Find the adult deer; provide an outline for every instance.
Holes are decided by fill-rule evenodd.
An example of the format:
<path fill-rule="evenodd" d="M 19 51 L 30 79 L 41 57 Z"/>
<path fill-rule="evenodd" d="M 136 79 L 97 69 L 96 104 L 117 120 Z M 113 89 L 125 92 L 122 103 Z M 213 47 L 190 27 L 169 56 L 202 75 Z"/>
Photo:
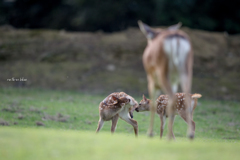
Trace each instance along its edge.
<path fill-rule="evenodd" d="M 183 91 L 187 95 L 191 92 L 192 71 L 193 59 L 193 54 L 190 40 L 187 34 L 179 29 L 181 27 L 181 23 L 171 26 L 166 29 L 162 29 L 158 28 L 154 29 L 140 21 L 138 22 L 140 29 L 146 37 L 148 41 L 147 47 L 145 49 L 143 56 L 143 63 L 145 70 L 147 74 L 148 84 L 148 90 L 150 97 L 151 101 L 153 102 L 157 99 L 160 89 L 169 96 L 167 111 L 169 116 L 168 137 L 170 140 L 172 137 L 172 130 L 174 117 L 173 110 L 173 106 L 176 100 L 174 93 L 177 93 L 178 85 L 180 84 Z M 149 136 L 153 136 L 153 130 L 154 116 L 156 108 L 156 104 L 151 102 L 150 112 L 151 110 L 151 118 L 148 133 Z M 190 139 L 193 139 L 194 137 L 192 126 L 190 122 L 190 114 L 188 109 L 186 109 L 186 119 L 189 124 L 188 131 L 188 135 Z M 186 107 L 189 108 L 190 106 L 190 97 L 186 96 Z"/>

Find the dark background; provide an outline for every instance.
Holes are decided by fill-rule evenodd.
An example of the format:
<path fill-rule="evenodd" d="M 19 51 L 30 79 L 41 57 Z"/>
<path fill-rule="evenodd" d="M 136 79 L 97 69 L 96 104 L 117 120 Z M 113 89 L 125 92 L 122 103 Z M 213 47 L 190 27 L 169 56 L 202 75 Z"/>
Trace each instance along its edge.
<path fill-rule="evenodd" d="M 240 33 L 240 28 L 239 24 L 240 20 L 240 5 L 238 0 L 158 0 L 150 0 L 146 1 L 140 0 L 119 0 L 115 1 L 111 0 L 105 0 L 101 1 L 97 0 L 0 0 L 0 25 L 9 24 L 17 28 L 39 28 L 62 29 L 73 31 L 93 31 L 102 30 L 106 32 L 110 32 L 123 30 L 129 27 L 137 27 L 136 21 L 140 19 L 150 25 L 159 26 L 164 26 L 173 24 L 181 21 L 183 25 L 194 29 L 199 29 L 211 31 L 226 31 L 231 34 Z"/>

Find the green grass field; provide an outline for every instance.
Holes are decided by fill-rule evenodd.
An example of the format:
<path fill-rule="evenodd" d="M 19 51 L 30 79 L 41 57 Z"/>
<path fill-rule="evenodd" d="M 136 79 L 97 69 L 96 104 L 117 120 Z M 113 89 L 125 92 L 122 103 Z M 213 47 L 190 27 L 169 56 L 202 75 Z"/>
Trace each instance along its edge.
<path fill-rule="evenodd" d="M 196 123 L 196 136 L 195 140 L 190 142 L 186 137 L 187 124 L 177 115 L 174 125 L 174 131 L 176 138 L 176 142 L 166 142 L 166 127 L 163 140 L 159 140 L 159 132 L 160 120 L 156 115 L 154 131 L 156 136 L 150 139 L 146 135 L 149 122 L 149 112 L 139 113 L 134 112 L 134 119 L 138 121 L 139 125 L 139 137 L 135 138 L 133 130 L 131 126 L 120 119 L 118 123 L 116 131 L 114 135 L 110 134 L 111 121 L 106 122 L 99 134 L 95 135 L 98 119 L 98 104 L 108 95 L 92 95 L 69 91 L 54 91 L 35 89 L 27 89 L 1 88 L 0 92 L 0 157 L 4 160 L 9 159 L 13 160 L 48 159 L 127 159 L 154 159 L 158 158 L 177 159 L 240 159 L 240 106 L 240 102 L 206 100 L 204 97 L 200 99 L 194 114 L 194 120 Z M 134 97 L 138 102 L 142 97 Z"/>

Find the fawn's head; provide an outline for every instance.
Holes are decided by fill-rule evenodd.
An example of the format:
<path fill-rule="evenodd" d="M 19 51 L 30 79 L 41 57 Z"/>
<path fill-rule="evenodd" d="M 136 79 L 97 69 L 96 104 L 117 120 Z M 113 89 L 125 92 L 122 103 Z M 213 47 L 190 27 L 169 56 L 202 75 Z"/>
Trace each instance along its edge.
<path fill-rule="evenodd" d="M 118 98 L 114 96 L 112 96 L 112 98 L 114 101 L 115 102 L 111 105 L 118 105 L 123 106 L 129 103 L 130 101 L 130 99 L 125 97 L 122 97 Z"/>
<path fill-rule="evenodd" d="M 143 95 L 143 98 L 140 102 L 138 106 L 135 110 L 138 112 L 147 111 L 149 111 L 150 107 L 150 100 L 148 99 Z"/>

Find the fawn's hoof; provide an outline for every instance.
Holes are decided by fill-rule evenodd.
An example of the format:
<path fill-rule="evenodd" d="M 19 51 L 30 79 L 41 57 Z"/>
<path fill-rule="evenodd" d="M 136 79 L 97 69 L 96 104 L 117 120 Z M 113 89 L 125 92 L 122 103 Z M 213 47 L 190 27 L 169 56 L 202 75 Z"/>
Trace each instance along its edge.
<path fill-rule="evenodd" d="M 154 137 L 154 134 L 150 132 L 148 133 L 148 137 Z"/>
<path fill-rule="evenodd" d="M 169 141 L 174 140 L 175 140 L 175 136 L 171 135 L 173 134 L 169 134 L 168 133 L 167 138 Z"/>
<path fill-rule="evenodd" d="M 194 139 L 194 134 L 192 133 L 193 134 L 189 134 L 188 137 L 191 141 L 192 140 Z"/>

